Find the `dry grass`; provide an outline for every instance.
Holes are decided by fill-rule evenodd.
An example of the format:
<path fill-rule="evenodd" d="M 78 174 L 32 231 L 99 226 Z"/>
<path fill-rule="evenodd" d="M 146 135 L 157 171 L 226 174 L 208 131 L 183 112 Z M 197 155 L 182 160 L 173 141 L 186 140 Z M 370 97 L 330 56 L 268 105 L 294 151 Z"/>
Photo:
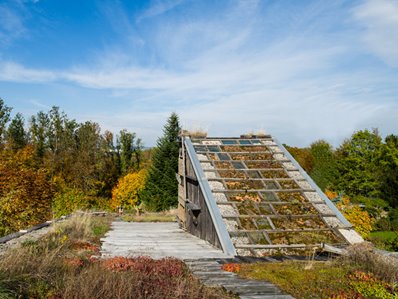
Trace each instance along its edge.
<path fill-rule="evenodd" d="M 123 221 L 132 222 L 175 222 L 176 220 L 176 214 L 177 214 L 176 210 L 169 210 L 171 211 L 157 212 L 145 212 L 139 215 L 131 214 L 125 214 L 121 217 Z"/>
<path fill-rule="evenodd" d="M 92 217 L 87 214 L 69 219 L 53 227 L 52 231 L 40 240 L 25 242 L 21 247 L 7 252 L 0 259 L 0 298 L 121 298 L 231 298 L 224 291 L 205 287 L 190 274 L 184 263 L 178 260 L 168 259 L 157 261 L 143 257 L 135 259 L 118 258 L 103 260 L 94 257 L 99 255 L 99 239 L 108 229 L 112 219 L 108 217 Z"/>
<path fill-rule="evenodd" d="M 95 264 L 81 271 L 76 277 L 72 277 L 65 282 L 65 286 L 62 294 L 62 298 L 164 298 L 232 298 L 220 289 L 213 289 L 205 287 L 196 279 L 190 275 L 185 265 L 179 260 L 171 259 L 153 260 L 146 257 L 132 259 L 116 258 L 110 261 Z M 117 266 L 109 268 L 109 262 L 114 262 Z M 124 265 L 132 265 L 127 267 Z M 122 269 L 118 271 L 118 267 Z"/>
<path fill-rule="evenodd" d="M 340 257 L 337 261 L 337 263 L 340 263 L 362 271 L 371 273 L 379 279 L 384 281 L 390 284 L 398 286 L 398 259 L 391 257 L 382 255 L 374 251 L 374 246 L 370 243 L 363 243 L 350 246 L 347 251 L 347 255 Z"/>
<path fill-rule="evenodd" d="M 200 129 L 196 129 L 194 130 L 182 130 L 181 133 L 182 136 L 189 136 L 193 138 L 206 138 L 207 136 L 207 132 L 204 130 Z"/>

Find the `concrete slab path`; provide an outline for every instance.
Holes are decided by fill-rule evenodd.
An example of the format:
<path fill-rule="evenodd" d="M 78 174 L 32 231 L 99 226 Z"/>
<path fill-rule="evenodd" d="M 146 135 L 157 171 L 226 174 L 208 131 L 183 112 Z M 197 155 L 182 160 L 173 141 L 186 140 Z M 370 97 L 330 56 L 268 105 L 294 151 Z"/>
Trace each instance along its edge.
<path fill-rule="evenodd" d="M 158 259 L 166 257 L 174 257 L 180 259 L 224 258 L 230 257 L 207 242 L 188 233 L 179 228 L 177 222 L 161 222 L 153 223 L 116 221 L 112 223 L 111 229 L 102 240 L 102 245 L 101 252 L 103 257 L 109 257 L 122 256 L 126 257 L 143 256 L 143 255 Z"/>

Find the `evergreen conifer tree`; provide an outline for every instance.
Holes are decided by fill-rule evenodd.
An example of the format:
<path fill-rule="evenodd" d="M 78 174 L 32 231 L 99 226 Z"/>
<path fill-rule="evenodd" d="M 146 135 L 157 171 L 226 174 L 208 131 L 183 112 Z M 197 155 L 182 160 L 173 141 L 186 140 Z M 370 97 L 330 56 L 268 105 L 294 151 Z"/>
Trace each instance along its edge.
<path fill-rule="evenodd" d="M 152 159 L 152 164 L 148 172 L 147 178 L 143 194 L 142 195 L 142 199 L 147 209 L 155 211 L 161 211 L 177 205 L 178 201 L 178 184 L 176 178 L 176 174 L 178 170 L 179 138 L 179 132 L 180 128 L 178 116 L 176 113 L 172 113 L 164 127 L 164 134 L 157 142 L 157 147 L 154 151 Z"/>
<path fill-rule="evenodd" d="M 27 133 L 25 132 L 24 125 L 24 119 L 22 115 L 23 114 L 17 113 L 15 117 L 12 120 L 9 126 L 7 133 L 7 138 L 10 144 L 10 145 L 14 151 L 21 149 L 26 146 L 27 142 L 28 142 Z"/>

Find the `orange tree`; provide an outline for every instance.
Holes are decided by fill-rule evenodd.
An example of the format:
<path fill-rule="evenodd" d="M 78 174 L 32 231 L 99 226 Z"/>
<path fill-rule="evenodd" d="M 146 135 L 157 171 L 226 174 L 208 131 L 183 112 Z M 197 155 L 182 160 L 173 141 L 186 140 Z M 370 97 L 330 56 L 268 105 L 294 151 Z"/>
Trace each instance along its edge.
<path fill-rule="evenodd" d="M 145 185 L 146 177 L 146 169 L 141 170 L 136 172 L 130 173 L 120 178 L 116 186 L 112 191 L 112 196 L 111 207 L 115 209 L 119 206 L 122 206 L 126 208 L 137 208 L 140 203 L 140 196 L 143 189 Z"/>
<path fill-rule="evenodd" d="M 38 169 L 34 167 L 33 149 L 28 146 L 14 154 L 4 150 L 0 154 L 0 235 L 10 233 L 36 224 L 51 219 L 51 202 L 54 192 L 53 186 L 49 179 L 47 171 L 43 169 Z"/>

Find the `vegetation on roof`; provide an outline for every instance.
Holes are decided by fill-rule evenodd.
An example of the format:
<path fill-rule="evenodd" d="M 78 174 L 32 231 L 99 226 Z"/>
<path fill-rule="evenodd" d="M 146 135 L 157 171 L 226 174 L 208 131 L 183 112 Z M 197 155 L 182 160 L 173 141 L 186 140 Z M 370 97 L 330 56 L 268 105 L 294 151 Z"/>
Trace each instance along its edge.
<path fill-rule="evenodd" d="M 393 258 L 385 258 L 374 253 L 368 245 L 357 245 L 349 249 L 347 256 L 343 256 L 327 262 L 315 261 L 310 257 L 305 261 L 287 261 L 272 263 L 268 262 L 252 264 L 243 264 L 233 268 L 233 272 L 237 272 L 241 277 L 269 281 L 277 285 L 282 289 L 298 299 L 317 298 L 324 299 L 336 298 L 340 299 L 357 298 L 376 298 L 391 299 L 398 298 L 398 260 Z"/>

